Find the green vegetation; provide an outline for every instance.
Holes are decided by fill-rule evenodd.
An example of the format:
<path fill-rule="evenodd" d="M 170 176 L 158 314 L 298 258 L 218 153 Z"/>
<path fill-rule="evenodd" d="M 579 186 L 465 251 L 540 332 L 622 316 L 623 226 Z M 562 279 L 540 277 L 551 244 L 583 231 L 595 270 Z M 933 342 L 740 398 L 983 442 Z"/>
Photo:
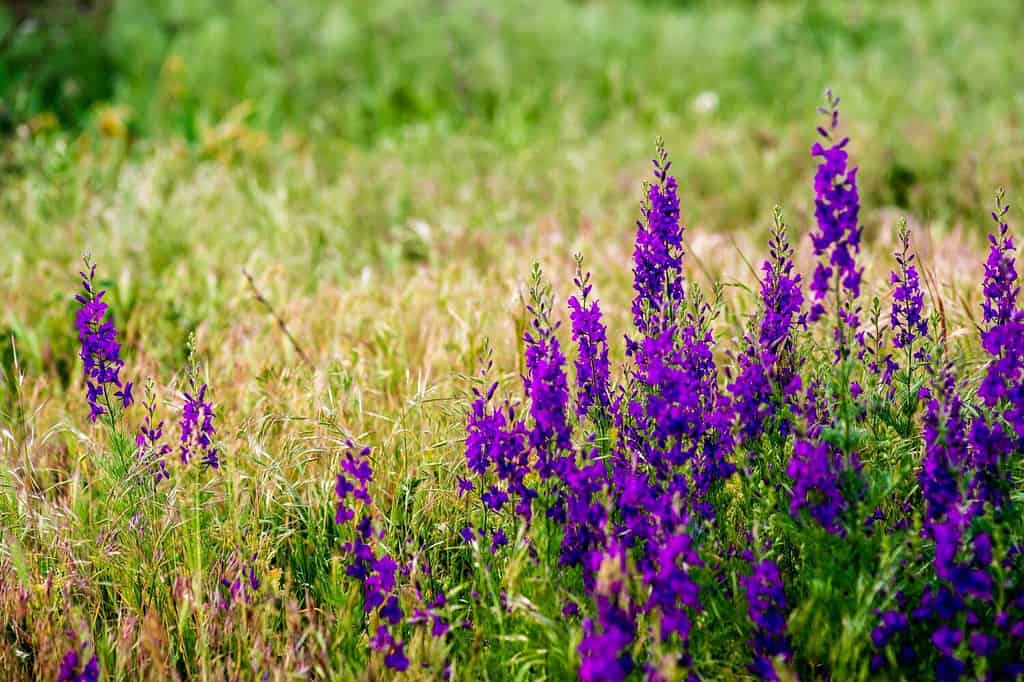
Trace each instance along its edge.
<path fill-rule="evenodd" d="M 475 625 L 440 643 L 421 637 L 406 650 L 427 680 L 451 657 L 456 679 L 563 679 L 576 669 L 579 628 L 558 615 L 566 594 L 548 565 L 535 566 L 520 548 L 501 576 L 491 576 L 458 535 L 471 516 L 470 502 L 456 495 L 470 394 L 488 338 L 498 379 L 514 388 L 522 371 L 523 283 L 534 259 L 554 278 L 555 317 L 565 318 L 575 251 L 585 251 L 619 361 L 630 316 L 630 259 L 641 179 L 647 178 L 653 139 L 662 135 L 676 162 L 692 279 L 727 285 L 717 338 L 741 337 L 750 301 L 731 294 L 754 288 L 774 205 L 785 207 L 802 273 L 811 273 L 813 111 L 827 85 L 843 95 L 844 122 L 859 175 L 868 258 L 867 295 L 885 296 L 896 222 L 906 215 L 924 266 L 935 274 L 953 341 L 972 352 L 991 191 L 1005 185 L 1014 206 L 1007 218 L 1020 235 L 1024 186 L 1024 63 L 1019 45 L 1024 6 L 1002 0 L 850 3 L 651 0 L 389 0 L 333 2 L 118 0 L 101 16 L 71 11 L 20 26 L 0 53 L 0 395 L 0 668 L 25 678 L 55 678 L 70 627 L 90 635 L 105 675 L 226 679 L 324 677 L 374 679 L 384 671 L 368 654 L 356 589 L 343 581 L 333 485 L 347 437 L 374 447 L 374 497 L 392 539 L 419 548 L 452 599 L 452 622 L 471 617 Z M 101 425 L 87 422 L 72 296 L 82 253 L 91 253 L 124 345 L 125 375 L 155 382 L 157 404 L 174 439 L 192 336 L 216 405 L 223 466 L 218 479 L 182 476 L 177 496 L 146 498 L 152 534 L 137 533 L 138 490 L 129 487 L 132 428 L 111 443 Z M 229 622 L 212 604 L 231 552 L 253 560 L 269 597 Z M 869 627 L 864 598 L 848 631 L 827 642 L 811 605 L 798 611 L 806 647 L 851 672 Z M 701 647 L 697 667 L 710 678 L 744 675 L 743 623 Z M 255 295 L 244 271 L 294 336 L 299 352 Z M 843 601 L 823 577 L 816 587 L 831 607 Z M 495 599 L 502 590 L 510 596 L 511 616 Z M 0 35 L 16 21 L 0 9 Z M 489 596 L 471 607 L 471 588 Z"/>

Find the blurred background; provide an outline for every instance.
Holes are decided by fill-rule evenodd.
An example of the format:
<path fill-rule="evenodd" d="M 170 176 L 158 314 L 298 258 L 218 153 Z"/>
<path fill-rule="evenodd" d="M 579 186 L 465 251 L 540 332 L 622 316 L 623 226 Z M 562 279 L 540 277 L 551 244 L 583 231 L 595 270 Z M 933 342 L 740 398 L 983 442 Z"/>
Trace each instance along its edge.
<path fill-rule="evenodd" d="M 1024 190 L 1024 67 L 1020 47 L 1024 2 L 951 0 L 830 2 L 730 0 L 5 0 L 0 8 L 0 235 L 10 247 L 0 257 L 0 288 L 22 292 L 1 322 L 0 331 L 21 334 L 44 365 L 45 347 L 66 330 L 66 299 L 81 252 L 90 251 L 112 274 L 114 310 L 134 321 L 143 300 L 161 332 L 148 341 L 180 356 L 186 334 L 202 325 L 227 334 L 233 319 L 256 315 L 239 268 L 248 267 L 277 301 L 312 301 L 323 287 L 368 282 L 380 292 L 422 269 L 472 280 L 500 268 L 510 289 L 536 259 L 556 260 L 556 286 L 569 283 L 572 251 L 585 245 L 608 296 L 627 297 L 632 226 L 656 137 L 663 135 L 682 186 L 683 213 L 696 257 L 739 263 L 735 246 L 757 262 L 774 204 L 781 204 L 798 238 L 813 224 L 811 145 L 824 89 L 831 86 L 842 97 L 843 127 L 860 174 L 866 240 L 889 252 L 898 215 L 931 237 L 970 245 L 937 266 L 940 278 L 960 271 L 976 282 L 993 190 L 1005 185 L 1012 203 Z M 468 286 L 450 297 L 460 306 L 480 305 L 478 289 Z M 1016 205 L 1010 222 L 1024 222 Z"/>

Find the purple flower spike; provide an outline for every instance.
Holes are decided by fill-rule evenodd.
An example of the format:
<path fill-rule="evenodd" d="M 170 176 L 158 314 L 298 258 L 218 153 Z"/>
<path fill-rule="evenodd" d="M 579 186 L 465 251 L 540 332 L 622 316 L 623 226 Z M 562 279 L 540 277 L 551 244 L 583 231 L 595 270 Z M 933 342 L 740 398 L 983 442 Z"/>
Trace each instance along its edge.
<path fill-rule="evenodd" d="M 855 330 L 859 325 L 859 309 L 855 303 L 860 291 L 863 268 L 857 266 L 856 257 L 859 253 L 862 229 L 858 224 L 860 204 L 856 177 L 857 168 L 848 168 L 847 137 L 836 140 L 834 136 L 838 125 L 838 100 L 828 91 L 828 108 L 821 111 L 829 118 L 828 128 L 819 127 L 818 131 L 828 146 L 816 142 L 812 148 L 812 156 L 821 158 L 814 181 L 815 197 L 815 214 L 818 231 L 810 233 L 815 255 L 829 257 L 816 265 L 811 287 L 814 303 L 810 311 L 810 320 L 815 321 L 825 313 L 824 301 L 830 291 L 835 294 L 838 305 L 836 312 L 838 325 L 836 331 L 839 343 L 838 353 L 844 358 L 847 351 L 848 335 L 844 328 Z"/>
<path fill-rule="evenodd" d="M 591 291 L 590 273 L 582 273 L 582 258 L 577 255 L 577 269 L 574 282 L 580 293 L 569 298 L 568 303 L 571 312 L 572 336 L 578 348 L 578 355 L 575 363 L 577 388 L 576 411 L 578 416 L 586 416 L 592 408 L 604 411 L 609 407 L 609 366 L 607 336 L 598 301 L 588 299 Z"/>
<path fill-rule="evenodd" d="M 788 435 L 790 428 L 789 412 L 801 384 L 796 368 L 792 330 L 803 303 L 800 274 L 794 274 L 793 251 L 788 241 L 780 209 L 776 208 L 774 214 L 774 224 L 769 244 L 770 256 L 763 264 L 764 279 L 761 288 L 761 319 L 757 334 L 747 334 L 745 350 L 739 359 L 739 372 L 735 381 L 728 386 L 733 396 L 733 408 L 737 416 L 741 442 L 747 443 L 757 439 L 773 421 L 778 421 L 780 435 Z"/>
<path fill-rule="evenodd" d="M 179 453 L 182 464 L 187 465 L 194 457 L 199 456 L 203 465 L 216 469 L 219 465 L 218 452 L 212 443 L 215 432 L 213 424 L 214 413 L 212 404 L 206 401 L 207 384 L 202 384 L 197 391 L 194 373 L 189 373 L 191 392 L 184 392 L 185 400 L 179 425 L 180 433 Z"/>
<path fill-rule="evenodd" d="M 662 329 L 683 300 L 682 260 L 683 256 L 682 238 L 683 230 L 679 223 L 680 215 L 676 178 L 668 174 L 671 164 L 664 146 L 659 139 L 656 158 L 653 162 L 656 183 L 649 185 L 641 221 L 637 221 L 637 231 L 633 256 L 634 289 L 635 295 L 632 306 L 635 327 L 642 336 L 654 335 Z"/>
<path fill-rule="evenodd" d="M 156 400 L 150 385 L 147 389 L 147 400 L 143 403 L 146 413 L 135 440 L 138 458 L 142 461 L 158 482 L 163 479 L 169 478 L 169 474 L 166 464 L 166 456 L 171 453 L 172 447 L 167 443 L 163 441 L 163 421 L 157 422 L 155 418 Z"/>
<path fill-rule="evenodd" d="M 73 648 L 69 649 L 62 658 L 57 677 L 57 682 L 98 682 L 100 673 L 99 662 L 95 654 L 85 658 L 90 648 L 88 642 L 79 642 L 79 638 L 72 630 L 66 634 L 75 642 Z"/>
<path fill-rule="evenodd" d="M 106 319 L 108 305 L 102 300 L 106 292 L 95 287 L 96 266 L 86 256 L 83 260 L 85 268 L 80 274 L 83 292 L 74 297 L 80 306 L 76 316 L 75 325 L 81 346 L 80 355 L 83 362 L 87 401 L 90 407 L 90 419 L 94 421 L 107 414 L 112 406 L 112 398 L 116 398 L 123 408 L 129 407 L 134 401 L 131 382 L 121 383 L 119 373 L 124 364 L 119 355 L 121 347 L 117 340 L 117 330 L 112 320 Z"/>
<path fill-rule="evenodd" d="M 787 630 L 786 618 L 788 610 L 781 576 L 777 565 L 772 560 L 762 560 L 754 568 L 752 575 L 740 579 L 746 593 L 748 606 L 748 615 L 754 626 L 754 637 L 749 643 L 754 652 L 754 662 L 747 668 L 753 673 L 763 679 L 772 680 L 778 679 L 771 661 L 780 656 L 785 662 L 792 658 L 792 649 Z"/>

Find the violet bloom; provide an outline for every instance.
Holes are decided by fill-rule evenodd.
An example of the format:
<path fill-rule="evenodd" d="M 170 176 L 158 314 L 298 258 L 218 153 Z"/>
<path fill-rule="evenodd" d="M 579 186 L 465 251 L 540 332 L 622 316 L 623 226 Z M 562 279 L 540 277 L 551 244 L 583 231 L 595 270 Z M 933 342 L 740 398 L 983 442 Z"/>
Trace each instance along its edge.
<path fill-rule="evenodd" d="M 568 382 L 564 369 L 565 359 L 555 332 L 558 325 L 550 320 L 553 300 L 549 287 L 543 284 L 540 267 L 535 263 L 531 281 L 529 311 L 532 317 L 531 324 L 532 329 L 524 334 L 526 374 L 523 378 L 525 395 L 530 401 L 530 415 L 534 424 L 529 433 L 529 443 L 537 455 L 536 469 L 543 480 L 560 473 L 561 464 L 572 447 L 567 411 L 569 397 Z"/>
<path fill-rule="evenodd" d="M 170 477 L 166 464 L 166 457 L 172 450 L 171 446 L 163 441 L 163 421 L 155 422 L 156 399 L 150 392 L 147 402 L 143 403 L 146 413 L 135 440 L 139 459 L 153 475 L 157 482 Z"/>
<path fill-rule="evenodd" d="M 988 328 L 1020 320 L 1021 312 L 1017 305 L 1017 301 L 1020 289 L 1017 283 L 1018 278 L 1015 266 L 1015 246 L 1004 218 L 1010 208 L 1009 204 L 1004 204 L 1004 193 L 1000 190 L 996 195 L 996 209 L 990 214 L 998 227 L 998 234 L 989 234 L 990 251 L 986 262 L 983 286 L 984 301 L 982 306 L 983 320 Z"/>
<path fill-rule="evenodd" d="M 915 352 L 914 344 L 926 340 L 928 333 L 928 323 L 924 313 L 924 295 L 921 289 L 919 274 L 914 263 L 916 256 L 910 250 L 910 233 L 904 220 L 900 225 L 899 236 L 902 248 L 895 255 L 898 269 L 890 273 L 890 282 L 893 286 L 893 299 L 890 314 L 890 324 L 893 334 L 893 346 L 904 351 L 906 358 L 905 372 L 912 373 L 914 361 L 923 362 L 927 360 L 925 347 L 919 345 Z M 887 357 L 885 370 L 882 379 L 884 384 L 890 384 L 893 374 L 900 366 L 893 359 Z"/>
<path fill-rule="evenodd" d="M 83 364 L 86 387 L 86 395 L 90 408 L 90 420 L 94 421 L 108 413 L 115 397 L 125 409 L 134 402 L 132 382 L 121 383 L 119 372 L 123 365 L 120 355 L 121 346 L 117 341 L 117 331 L 113 321 L 105 318 L 109 307 L 102 299 L 106 292 L 97 289 L 94 283 L 96 267 L 86 256 L 83 260 L 86 269 L 80 273 L 83 291 L 74 298 L 81 305 L 76 315 L 75 325 L 81 346 L 80 354 Z"/>
<path fill-rule="evenodd" d="M 819 524 L 830 533 L 843 536 L 846 532 L 839 519 L 849 506 L 841 490 L 841 477 L 845 470 L 840 453 L 824 441 L 816 444 L 803 439 L 797 439 L 786 473 L 794 482 L 790 507 L 791 514 L 796 517 L 801 509 L 806 509 Z"/>
<path fill-rule="evenodd" d="M 819 319 L 825 313 L 824 300 L 830 291 L 836 295 L 838 323 L 836 333 L 840 353 L 845 353 L 848 336 L 843 327 L 854 330 L 859 326 L 858 309 L 855 302 L 860 293 L 861 280 L 863 269 L 857 266 L 856 257 L 859 253 L 862 229 L 858 224 L 860 204 L 856 178 L 857 168 L 849 168 L 847 148 L 850 139 L 845 137 L 837 140 L 833 137 L 838 126 L 839 113 L 838 108 L 839 100 L 827 92 L 829 108 L 820 110 L 829 118 L 828 127 L 819 127 L 818 132 L 829 146 L 816 142 L 812 148 L 812 156 L 821 158 L 815 177 L 815 214 L 818 231 L 810 233 L 815 255 L 828 255 L 828 260 L 817 263 L 810 287 L 815 301 L 809 313 L 811 322 Z"/>
<path fill-rule="evenodd" d="M 660 636 L 662 641 L 668 641 L 674 633 L 685 648 L 692 626 L 690 613 L 701 611 L 698 585 L 690 575 L 690 569 L 705 565 L 698 555 L 690 536 L 684 533 L 678 533 L 668 537 L 658 549 L 656 558 L 652 566 L 644 571 L 643 580 L 650 589 L 650 595 L 643 609 L 657 613 L 660 618 Z"/>
<path fill-rule="evenodd" d="M 741 582 L 746 594 L 748 606 L 748 615 L 754 626 L 754 637 L 749 643 L 754 652 L 754 661 L 747 669 L 764 680 L 778 680 L 772 661 L 778 657 L 787 662 L 792 658 L 792 650 L 786 620 L 788 610 L 781 576 L 777 565 L 772 560 L 762 560 L 754 568 L 752 575 L 742 577 Z"/>
<path fill-rule="evenodd" d="M 683 255 L 682 238 L 683 230 L 679 223 L 680 214 L 676 179 L 668 174 L 671 164 L 663 144 L 659 141 L 657 149 L 657 157 L 653 162 L 656 182 L 647 188 L 647 201 L 642 211 L 642 219 L 638 221 L 633 258 L 634 287 L 635 295 L 632 306 L 635 328 L 644 336 L 655 334 L 671 319 L 683 298 L 682 259 Z"/>
<path fill-rule="evenodd" d="M 219 581 L 220 585 L 217 592 L 220 596 L 218 603 L 219 609 L 228 610 L 232 605 L 250 603 L 259 590 L 262 583 L 256 573 L 255 562 L 257 555 L 253 553 L 248 562 L 240 560 L 237 553 L 233 551 L 228 558 L 223 574 Z"/>
<path fill-rule="evenodd" d="M 444 593 L 439 591 L 425 608 L 418 608 L 414 610 L 413 616 L 410 620 L 411 623 L 431 623 L 431 637 L 438 640 L 446 635 L 450 629 L 450 625 L 445 619 L 441 611 L 448 603 Z"/>
<path fill-rule="evenodd" d="M 1024 311 L 1018 305 L 1019 290 L 1014 257 L 1015 249 L 1003 217 L 1008 209 L 1000 192 L 997 196 L 996 210 L 992 214 L 999 226 L 999 235 L 990 235 L 991 248 L 985 271 L 983 314 L 985 325 L 982 332 L 982 346 L 991 358 L 977 392 L 987 409 L 985 417 L 974 420 L 970 436 L 976 473 L 971 495 L 1001 507 L 1005 499 L 1007 482 L 1003 470 L 1010 453 L 1024 449 Z"/>
<path fill-rule="evenodd" d="M 742 442 L 749 442 L 756 439 L 773 423 L 777 423 L 780 435 L 787 435 L 790 428 L 790 408 L 801 383 L 796 367 L 792 329 L 803 304 L 800 275 L 795 273 L 792 259 L 793 251 L 787 237 L 780 209 L 775 208 L 774 224 L 769 244 L 770 256 L 763 264 L 764 278 L 761 285 L 761 301 L 760 324 L 756 336 L 748 333 L 745 350 L 739 358 L 739 372 L 735 381 L 729 385 Z"/>
<path fill-rule="evenodd" d="M 180 432 L 180 442 L 179 451 L 181 462 L 187 465 L 194 457 L 199 456 L 202 464 L 215 469 L 219 467 L 218 450 L 213 445 L 215 430 L 213 425 L 214 411 L 211 403 L 206 401 L 207 384 L 204 384 L 197 389 L 194 374 L 189 374 L 191 391 L 183 393 L 185 399 L 179 424 Z"/>
<path fill-rule="evenodd" d="M 385 656 L 384 660 L 387 667 L 398 672 L 403 672 L 407 670 L 409 666 L 409 661 L 404 652 L 404 643 L 395 640 L 387 628 L 383 625 L 378 628 L 377 632 L 370 640 L 370 646 L 375 651 L 384 652 Z"/>
<path fill-rule="evenodd" d="M 497 389 L 497 383 L 493 383 L 485 393 L 473 388 L 474 397 L 467 423 L 465 452 L 468 468 L 481 479 L 493 472 L 504 486 L 510 497 L 515 495 L 515 511 L 529 523 L 532 518 L 532 502 L 537 496 L 537 492 L 525 484 L 530 468 L 527 429 L 510 404 L 495 408 L 490 404 Z M 480 490 L 487 490 L 492 505 L 498 501 L 494 491 L 501 489 L 481 483 Z"/>
<path fill-rule="evenodd" d="M 925 528 L 926 532 L 935 522 L 941 522 L 948 511 L 960 505 L 962 501 L 960 483 L 968 476 L 971 457 L 967 440 L 967 426 L 962 403 L 951 367 L 947 364 L 944 368 L 939 384 L 927 403 L 923 423 L 925 454 L 918 477 L 925 502 Z"/>
<path fill-rule="evenodd" d="M 574 282 L 580 294 L 571 296 L 568 301 L 572 326 L 572 337 L 577 346 L 578 352 L 575 363 L 577 392 L 576 399 L 576 411 L 578 416 L 586 416 L 592 408 L 604 411 L 609 407 L 609 364 L 606 331 L 598 301 L 588 299 L 591 291 L 590 272 L 582 274 L 581 259 L 577 256 L 577 270 Z"/>
<path fill-rule="evenodd" d="M 583 623 L 584 636 L 579 645 L 580 662 L 579 678 L 585 682 L 617 682 L 625 680 L 635 666 L 630 650 L 637 633 L 634 610 L 630 605 L 628 590 L 626 583 L 627 567 L 624 548 L 613 541 L 601 558 L 598 582 L 594 596 L 597 608 L 596 619 L 586 618 Z"/>
<path fill-rule="evenodd" d="M 718 375 L 713 353 L 714 341 L 710 328 L 707 305 L 695 300 L 698 309 L 688 314 L 685 328 L 670 326 L 655 336 L 642 339 L 633 354 L 636 366 L 634 377 L 642 390 L 632 397 L 627 407 L 632 423 L 626 434 L 630 447 L 648 463 L 659 480 L 667 483 L 666 494 L 677 494 L 704 518 L 712 518 L 714 510 L 709 502 L 709 493 L 735 472 L 735 466 L 727 459 L 732 447 L 732 410 L 717 384 Z"/>
<path fill-rule="evenodd" d="M 88 648 L 88 643 L 77 644 L 77 638 L 72 631 L 67 635 L 76 641 L 76 646 L 68 650 L 62 658 L 58 673 L 57 682 L 98 682 L 100 672 L 98 660 L 95 654 L 87 659 L 84 658 Z"/>
<path fill-rule="evenodd" d="M 372 503 L 368 488 L 373 476 L 372 468 L 369 462 L 371 451 L 369 447 L 365 447 L 356 452 L 354 445 L 350 441 L 342 462 L 342 473 L 337 474 L 335 490 L 338 500 L 335 518 L 336 523 L 345 523 L 355 517 L 355 511 L 351 504 L 357 500 L 367 505 Z"/>

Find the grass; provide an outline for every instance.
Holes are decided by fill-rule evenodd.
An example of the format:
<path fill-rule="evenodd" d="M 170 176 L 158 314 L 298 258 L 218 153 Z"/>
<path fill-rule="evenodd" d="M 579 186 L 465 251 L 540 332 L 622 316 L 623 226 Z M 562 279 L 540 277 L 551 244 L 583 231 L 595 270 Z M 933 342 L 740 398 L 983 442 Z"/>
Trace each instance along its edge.
<path fill-rule="evenodd" d="M 992 189 L 1024 187 L 1021 72 L 1014 31 L 1022 16 L 1004 3 L 864 3 L 857 9 L 803 3 L 507 2 L 400 0 L 287 8 L 277 2 L 153 3 L 119 2 L 98 51 L 113 66 L 96 102 L 61 103 L 17 75 L 38 48 L 26 42 L 4 66 L 5 103 L 22 121 L 2 151 L 0 290 L 8 293 L 0 321 L 0 521 L 0 600 L 4 629 L 0 666 L 18 678 L 55 677 L 69 626 L 89 631 L 107 676 L 210 679 L 318 676 L 347 679 L 381 676 L 380 661 L 368 659 L 356 593 L 342 577 L 333 485 L 346 438 L 374 446 L 375 494 L 394 550 L 434 569 L 410 578 L 451 591 L 453 621 L 472 616 L 475 624 L 441 644 L 423 636 L 408 642 L 417 677 L 435 679 L 446 657 L 457 679 L 563 679 L 575 671 L 579 630 L 558 616 L 570 586 L 518 549 L 503 574 L 491 573 L 457 535 L 471 512 L 456 495 L 468 398 L 488 339 L 503 386 L 514 387 L 522 368 L 523 284 L 535 259 L 552 278 L 561 319 L 571 287 L 572 253 L 585 252 L 611 331 L 627 328 L 633 223 L 654 135 L 664 136 L 681 183 L 691 277 L 738 292 L 758 285 L 747 262 L 759 263 L 774 204 L 781 204 L 800 238 L 799 267 L 809 273 L 813 111 L 826 84 L 844 94 L 844 119 L 858 159 L 872 282 L 883 282 L 898 215 L 914 225 L 924 261 L 938 278 L 957 344 L 969 350 Z M 126 377 L 154 380 L 158 405 L 172 436 L 192 334 L 216 405 L 224 469 L 218 477 L 186 478 L 141 502 L 125 481 L 127 442 L 109 444 L 102 426 L 87 424 L 73 320 L 76 263 L 84 251 L 98 261 L 124 347 Z M 255 559 L 270 598 L 225 621 L 210 601 L 231 553 Z M 743 675 L 742 623 L 733 623 L 701 652 L 698 667 L 712 679 Z M 823 639 L 806 646 L 863 677 L 853 642 L 870 625 L 860 610 L 833 655 Z M 312 361 L 309 367 L 252 293 L 244 267 Z M 730 293 L 718 337 L 741 335 L 745 303 Z M 803 632 L 821 631 L 821 611 L 808 608 L 793 616 Z M 717 106 L 701 113 L 694 103 L 705 91 L 716 95 Z M 818 598 L 840 607 L 822 575 Z M 141 534 L 132 519 L 141 508 L 150 530 Z M 612 354 L 621 360 L 624 347 L 612 331 Z M 37 76 L 64 83 L 73 72 Z"/>

